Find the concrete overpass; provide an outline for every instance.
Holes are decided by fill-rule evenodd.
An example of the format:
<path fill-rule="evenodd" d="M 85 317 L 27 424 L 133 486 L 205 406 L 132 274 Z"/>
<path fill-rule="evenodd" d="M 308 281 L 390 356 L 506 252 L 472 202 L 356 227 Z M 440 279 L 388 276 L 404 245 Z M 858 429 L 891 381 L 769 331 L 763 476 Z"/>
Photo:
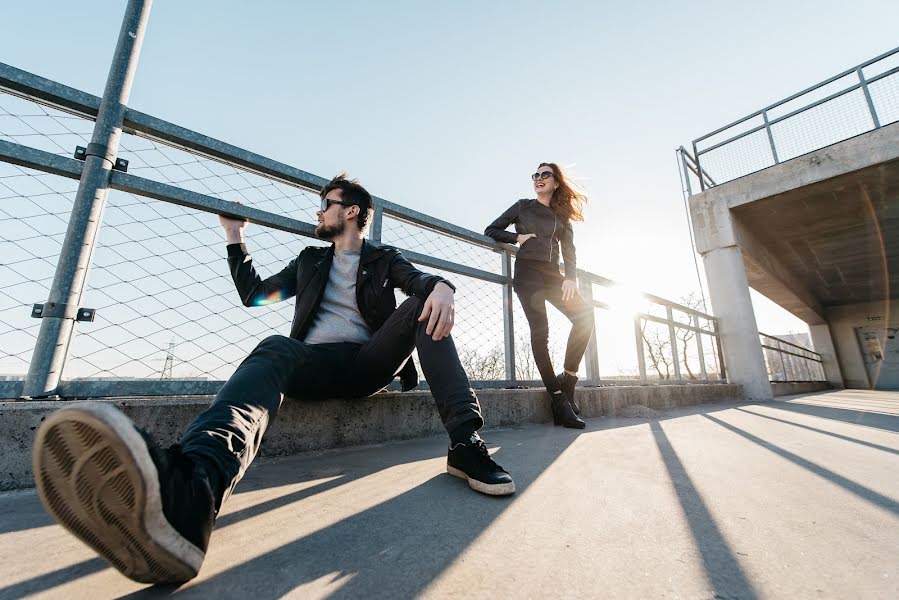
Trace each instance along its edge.
<path fill-rule="evenodd" d="M 815 350 L 821 354 L 827 380 L 835 387 L 899 389 L 899 344 L 895 338 L 899 317 L 899 123 L 894 123 L 692 195 L 689 203 L 698 252 L 703 256 L 715 315 L 720 319 L 725 359 L 730 380 L 743 385 L 749 398 L 770 398 L 771 392 L 748 290 L 750 286 L 809 324 Z"/>

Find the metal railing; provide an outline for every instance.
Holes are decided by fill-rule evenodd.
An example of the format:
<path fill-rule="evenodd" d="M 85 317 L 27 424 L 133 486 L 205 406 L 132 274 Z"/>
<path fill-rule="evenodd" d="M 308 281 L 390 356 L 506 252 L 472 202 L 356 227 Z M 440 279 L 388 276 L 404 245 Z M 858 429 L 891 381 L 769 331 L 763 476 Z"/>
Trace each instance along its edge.
<path fill-rule="evenodd" d="M 692 163 L 689 167 L 702 190 L 718 185 L 894 122 L 899 121 L 899 48 L 896 48 L 698 138 L 692 142 Z M 683 166 L 690 187 L 687 160 L 682 152 Z"/>
<path fill-rule="evenodd" d="M 257 268 L 278 269 L 298 253 L 298 246 L 322 243 L 314 237 L 315 212 L 324 178 L 131 109 L 119 98 L 117 112 L 102 123 L 104 99 L 0 63 L 0 250 L 5 257 L 0 269 L 0 398 L 60 396 L 79 397 L 214 394 L 256 342 L 273 331 L 287 331 L 292 315 L 292 301 L 247 310 L 236 301 L 224 260 L 220 226 L 202 213 L 238 215 L 259 227 L 250 239 Z M 379 198 L 369 237 L 399 247 L 413 263 L 451 277 L 456 286 L 457 320 L 453 338 L 476 388 L 539 384 L 530 352 L 522 312 L 513 298 L 511 277 L 516 248 L 415 210 Z M 590 340 L 582 382 L 588 385 L 661 382 L 725 381 L 716 318 L 692 308 L 645 294 L 623 294 L 613 281 L 579 269 L 578 280 L 583 296 L 597 308 L 598 333 Z M 99 204 L 83 199 L 86 174 L 95 160 L 108 160 L 99 188 L 110 192 Z M 551 348 L 558 363 L 567 331 L 562 314 L 551 315 Z M 52 298 L 60 279 L 83 287 L 68 294 L 78 305 Z M 118 149 L 94 141 L 103 127 L 116 134 Z M 87 248 L 87 259 L 72 260 L 72 236 Z M 45 335 L 47 320 L 57 321 L 52 337 Z M 131 0 L 126 19 L 140 19 Z M 32 308 L 31 304 L 48 296 L 52 299 Z"/>
<path fill-rule="evenodd" d="M 803 346 L 768 334 L 760 333 L 760 340 L 763 350 L 770 381 L 774 383 L 791 382 L 821 382 L 826 381 L 821 355 Z"/>

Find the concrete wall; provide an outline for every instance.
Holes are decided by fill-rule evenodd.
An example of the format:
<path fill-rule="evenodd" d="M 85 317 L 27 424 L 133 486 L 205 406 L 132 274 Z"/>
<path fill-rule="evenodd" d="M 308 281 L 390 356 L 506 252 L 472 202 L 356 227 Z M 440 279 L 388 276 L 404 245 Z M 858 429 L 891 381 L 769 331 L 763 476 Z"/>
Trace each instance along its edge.
<path fill-rule="evenodd" d="M 826 382 L 791 382 L 787 383 L 771 383 L 772 389 L 774 397 L 779 397 L 800 394 L 812 393 L 831 389 L 831 385 Z"/>
<path fill-rule="evenodd" d="M 364 400 L 331 400 L 319 402 L 284 402 L 278 416 L 267 432 L 261 450 L 261 456 L 274 456 L 339 447 L 364 445 L 443 434 L 444 430 L 429 393 L 423 392 L 383 393 Z M 696 384 L 692 385 L 668 385 L 579 388 L 577 394 L 584 418 L 615 414 L 625 407 L 638 404 L 657 409 L 726 401 L 737 401 L 743 398 L 742 387 L 734 384 Z M 0 491 L 33 486 L 31 467 L 31 449 L 38 425 L 50 413 L 69 404 L 65 402 L 0 402 Z M 161 445 L 167 446 L 177 441 L 182 431 L 211 401 L 211 397 L 192 396 L 177 398 L 144 398 L 103 400 L 119 407 L 140 427 L 150 432 Z M 487 428 L 552 421 L 545 391 L 535 390 L 482 390 L 478 392 Z"/>
<path fill-rule="evenodd" d="M 864 303 L 831 307 L 826 308 L 826 315 L 845 386 L 851 389 L 869 389 L 870 383 L 854 328 L 875 325 L 899 326 L 899 299 L 887 302 Z M 882 320 L 869 321 L 867 317 L 881 317 Z"/>

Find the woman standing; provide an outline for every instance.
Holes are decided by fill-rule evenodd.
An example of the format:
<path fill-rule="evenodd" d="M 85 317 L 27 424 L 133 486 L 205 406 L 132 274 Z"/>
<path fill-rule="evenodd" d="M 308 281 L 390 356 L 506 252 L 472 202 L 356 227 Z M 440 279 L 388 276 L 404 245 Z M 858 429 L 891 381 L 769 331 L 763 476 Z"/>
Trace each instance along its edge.
<path fill-rule="evenodd" d="M 550 396 L 554 424 L 572 428 L 584 428 L 586 423 L 577 416 L 580 411 L 574 398 L 578 369 L 594 327 L 593 308 L 585 303 L 578 290 L 576 280 L 576 254 L 571 221 L 583 221 L 583 206 L 588 198 L 572 184 L 556 163 L 541 163 L 532 178 L 537 198 L 519 200 L 487 227 L 485 234 L 499 242 L 520 244 L 516 257 L 513 285 L 530 326 L 532 353 L 543 382 Z M 549 330 L 546 305 L 548 300 L 572 322 L 566 350 L 563 374 L 555 375 L 548 348 Z M 514 222 L 516 234 L 504 230 Z M 560 273 L 560 253 L 564 263 L 564 275 Z"/>

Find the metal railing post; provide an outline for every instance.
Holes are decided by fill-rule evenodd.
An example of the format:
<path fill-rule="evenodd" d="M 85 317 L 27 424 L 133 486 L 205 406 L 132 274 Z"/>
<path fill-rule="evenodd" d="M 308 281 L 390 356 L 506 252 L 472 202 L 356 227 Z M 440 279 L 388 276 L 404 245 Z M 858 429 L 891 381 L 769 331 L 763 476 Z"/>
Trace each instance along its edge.
<path fill-rule="evenodd" d="M 514 296 L 513 287 L 511 282 L 512 272 L 511 253 L 506 250 L 502 250 L 502 275 L 510 280 L 502 285 L 503 301 L 504 346 L 505 354 L 505 367 L 506 379 L 514 383 L 517 379 L 516 375 L 515 354 L 514 326 L 513 322 L 514 302 Z"/>
<path fill-rule="evenodd" d="M 777 152 L 773 135 L 767 115 L 767 111 L 763 111 L 762 114 L 764 125 L 767 135 L 775 164 L 779 164 L 779 158 Z"/>
<path fill-rule="evenodd" d="M 879 129 L 881 126 L 867 83 L 863 73 L 863 69 L 859 67 L 856 72 L 860 82 L 872 119 L 874 125 L 874 129 Z"/>
<path fill-rule="evenodd" d="M 75 318 L 82 298 L 107 195 L 110 173 L 116 160 L 126 106 L 129 98 L 150 11 L 152 0 L 129 0 L 91 138 L 86 154 L 78 188 L 54 277 L 45 306 L 44 314 L 23 390 L 23 397 L 48 397 L 56 393 L 69 352 L 74 331 Z"/>
<path fill-rule="evenodd" d="M 645 359 L 643 338 L 641 324 L 641 317 L 637 314 L 634 318 L 634 328 L 638 362 L 639 376 L 641 383 L 647 383 L 646 363 Z"/>
<path fill-rule="evenodd" d="M 720 336 L 720 330 L 718 321 L 716 318 L 713 323 L 714 324 L 716 349 L 717 350 L 719 371 L 719 377 L 721 381 L 727 381 L 726 368 Z"/>
<path fill-rule="evenodd" d="M 786 364 L 783 353 L 778 350 L 782 349 L 780 342 L 778 340 L 777 345 L 778 349 L 777 353 L 779 360 L 781 364 L 781 368 L 783 375 L 783 381 L 790 381 L 789 374 L 787 373 Z"/>
<path fill-rule="evenodd" d="M 677 339 L 675 331 L 672 307 L 668 306 L 666 308 L 670 341 L 672 349 L 672 355 L 675 378 L 677 381 L 682 379 L 680 367 L 677 343 Z"/>
<path fill-rule="evenodd" d="M 376 203 L 370 232 L 370 240 L 381 243 L 383 227 L 383 208 L 380 203 Z"/>
<path fill-rule="evenodd" d="M 693 156 L 698 174 L 698 178 L 700 183 L 700 190 L 704 191 L 706 188 L 704 179 L 702 175 L 702 170 L 700 160 L 700 155 L 695 140 L 692 144 L 693 152 Z"/>
<path fill-rule="evenodd" d="M 682 146 L 678 148 L 678 153 L 680 156 L 681 165 L 683 172 L 685 181 L 686 189 L 688 197 L 693 195 L 692 191 L 692 187 L 690 181 L 690 171 L 687 163 L 686 150 Z M 701 172 L 700 172 L 699 178 L 702 179 Z"/>
<path fill-rule="evenodd" d="M 591 385 L 599 385 L 600 381 L 600 376 L 598 364 L 598 349 L 597 342 L 596 329 L 595 326 L 587 345 L 585 357 L 587 379 L 589 380 Z M 588 277 L 582 276 L 579 272 L 578 277 L 578 283 L 582 297 L 586 303 L 595 314 L 592 284 Z"/>
<path fill-rule="evenodd" d="M 697 347 L 699 355 L 701 376 L 703 381 L 707 381 L 708 379 L 706 367 L 705 363 L 704 350 L 702 342 L 702 332 L 696 331 Z M 692 319 L 694 325 L 697 329 L 701 329 L 699 317 L 698 315 L 693 315 Z"/>

